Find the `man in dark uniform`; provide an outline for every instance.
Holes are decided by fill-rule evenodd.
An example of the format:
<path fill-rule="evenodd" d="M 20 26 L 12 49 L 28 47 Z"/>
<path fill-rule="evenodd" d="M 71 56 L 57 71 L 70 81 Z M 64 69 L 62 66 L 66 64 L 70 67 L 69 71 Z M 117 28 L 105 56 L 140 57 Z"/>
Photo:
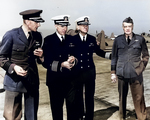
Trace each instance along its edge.
<path fill-rule="evenodd" d="M 144 98 L 143 78 L 142 72 L 143 72 L 147 64 L 149 59 L 149 55 L 146 43 L 144 38 L 141 36 L 133 33 L 133 20 L 129 17 L 124 20 L 122 25 L 124 32 L 124 34 L 117 36 L 114 42 L 112 52 L 111 71 L 111 76 L 112 82 L 116 82 L 117 78 L 118 79 L 118 83 L 119 101 L 119 106 L 120 118 L 121 120 L 126 118 L 126 103 L 128 91 L 128 86 L 130 85 L 133 101 L 135 109 L 135 110 L 138 120 L 145 120 L 146 118 L 146 108 Z"/>
<path fill-rule="evenodd" d="M 64 99 L 66 100 L 67 118 L 67 120 L 77 120 L 77 116 L 76 114 L 77 112 L 75 108 L 75 100 L 74 102 L 76 90 L 74 86 L 73 79 L 73 77 L 71 75 L 71 70 L 72 68 L 75 64 L 75 59 L 72 55 L 71 53 L 72 49 L 74 46 L 71 41 L 72 37 L 66 34 L 69 23 L 69 15 L 59 15 L 61 16 L 56 16 L 51 19 L 54 21 L 56 32 L 52 34 L 45 37 L 43 47 L 44 60 L 43 65 L 46 69 L 47 67 L 47 79 L 46 83 L 49 89 L 50 101 L 52 113 L 53 120 L 63 120 L 63 109 Z"/>
<path fill-rule="evenodd" d="M 78 90 L 78 94 L 76 97 L 78 102 L 77 102 L 79 107 L 78 111 L 80 119 L 83 119 L 83 115 L 85 118 L 85 120 L 93 120 L 94 108 L 94 102 L 95 84 L 95 76 L 96 78 L 95 66 L 93 60 L 93 53 L 95 53 L 99 56 L 105 58 L 105 57 L 108 58 L 110 57 L 110 53 L 107 53 L 100 49 L 96 42 L 96 38 L 95 37 L 88 34 L 89 26 L 90 25 L 88 16 L 84 16 L 82 17 L 81 17 L 76 20 L 77 27 L 76 29 L 80 32 L 76 35 L 75 35 L 73 39 L 75 47 L 76 48 L 74 54 L 77 59 L 78 59 L 78 63 L 74 70 L 75 70 L 76 76 L 75 76 L 79 87 Z M 83 85 L 85 88 L 85 107 L 84 107 L 83 92 Z M 84 114 L 84 108 L 85 108 L 86 109 Z M 84 115 L 85 113 L 85 117 Z"/>
<path fill-rule="evenodd" d="M 8 120 L 21 120 L 22 114 L 22 95 L 24 92 L 24 107 L 25 109 L 24 114 L 25 120 L 37 120 L 37 115 L 39 99 L 39 79 L 37 67 L 35 58 L 36 60 L 36 57 L 40 63 L 40 57 L 42 56 L 43 52 L 41 48 L 37 49 L 36 50 L 36 45 L 37 41 L 39 45 L 40 46 L 42 42 L 42 37 L 40 33 L 36 31 L 40 25 L 40 22 L 44 22 L 44 21 L 40 16 L 43 10 L 39 10 L 34 9 L 30 10 L 27 10 L 19 13 L 22 15 L 23 19 L 23 24 L 21 27 L 13 29 L 7 32 L 6 33 L 3 37 L 0 47 L 0 65 L 6 72 L 6 74 L 4 78 L 4 88 L 6 91 L 5 97 L 4 114 L 4 118 Z"/>

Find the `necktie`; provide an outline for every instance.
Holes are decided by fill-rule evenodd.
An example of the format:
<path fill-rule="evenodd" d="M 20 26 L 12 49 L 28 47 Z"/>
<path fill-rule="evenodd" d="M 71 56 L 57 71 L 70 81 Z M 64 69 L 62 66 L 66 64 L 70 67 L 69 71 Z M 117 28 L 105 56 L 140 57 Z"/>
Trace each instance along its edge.
<path fill-rule="evenodd" d="M 62 40 L 62 42 L 65 40 L 63 36 L 61 36 Z"/>
<path fill-rule="evenodd" d="M 29 46 L 32 39 L 32 37 L 31 32 L 28 32 L 29 36 L 28 38 Z"/>
<path fill-rule="evenodd" d="M 62 40 L 61 44 L 62 43 L 63 46 L 65 41 L 65 40 L 63 36 L 61 36 Z"/>
<path fill-rule="evenodd" d="M 85 37 L 83 37 L 83 42 L 85 42 Z"/>
<path fill-rule="evenodd" d="M 127 41 L 129 45 L 130 44 L 130 40 L 131 41 L 128 35 Z"/>

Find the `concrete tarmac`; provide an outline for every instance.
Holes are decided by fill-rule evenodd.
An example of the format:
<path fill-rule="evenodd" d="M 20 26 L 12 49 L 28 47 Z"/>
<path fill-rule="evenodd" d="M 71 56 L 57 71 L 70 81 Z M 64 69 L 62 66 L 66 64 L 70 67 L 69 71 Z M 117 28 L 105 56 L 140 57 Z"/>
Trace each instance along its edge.
<path fill-rule="evenodd" d="M 111 83 L 110 74 L 110 60 L 104 59 L 95 55 L 94 56 L 94 60 L 96 67 L 96 81 L 95 96 L 94 120 L 119 120 L 118 115 L 118 107 L 119 103 L 118 96 L 118 91 L 117 83 Z M 40 98 L 38 114 L 38 120 L 52 120 L 52 116 L 50 108 L 50 102 L 49 98 L 48 89 L 46 85 L 46 69 L 44 68 L 40 65 L 38 65 L 40 78 Z M 150 84 L 149 80 L 150 74 L 149 76 L 150 70 L 150 62 L 149 62 L 143 74 L 144 78 L 144 88 L 146 105 L 148 112 L 148 116 L 150 113 L 150 108 L 149 110 L 150 102 Z M 134 107 L 132 100 L 132 95 L 131 97 L 130 89 L 129 91 L 127 101 L 127 120 L 135 120 L 135 116 Z M 5 92 L 1 92 L 0 95 L 0 120 L 4 120 L 3 115 L 4 104 Z M 5 71 L 0 68 L 0 90 L 3 86 L 3 84 L 2 84 Z M 66 115 L 66 109 L 64 104 L 64 120 L 67 120 Z M 148 44 L 148 45 L 150 49 L 150 44 Z M 24 120 L 24 118 L 21 119 Z"/>

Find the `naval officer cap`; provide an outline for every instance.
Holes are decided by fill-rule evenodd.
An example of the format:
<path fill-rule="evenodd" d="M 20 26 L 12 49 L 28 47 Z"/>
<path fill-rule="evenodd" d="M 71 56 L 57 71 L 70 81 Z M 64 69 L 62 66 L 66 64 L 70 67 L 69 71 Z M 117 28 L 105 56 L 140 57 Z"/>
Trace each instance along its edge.
<path fill-rule="evenodd" d="M 55 24 L 65 26 L 69 26 L 70 25 L 69 20 L 70 16 L 68 15 L 58 15 L 60 16 L 56 16 L 51 18 L 54 22 Z"/>
<path fill-rule="evenodd" d="M 26 20 L 31 20 L 35 22 L 46 22 L 41 18 L 40 14 L 44 11 L 36 9 L 29 9 L 31 10 L 26 10 L 19 13 L 21 16 L 22 14 L 23 19 Z"/>
<path fill-rule="evenodd" d="M 133 25 L 133 19 L 130 17 L 129 17 L 124 20 L 122 21 L 128 23 L 132 23 Z"/>
<path fill-rule="evenodd" d="M 89 20 L 89 16 L 83 16 L 81 17 L 80 17 L 74 21 L 78 24 L 76 25 L 90 25 Z"/>

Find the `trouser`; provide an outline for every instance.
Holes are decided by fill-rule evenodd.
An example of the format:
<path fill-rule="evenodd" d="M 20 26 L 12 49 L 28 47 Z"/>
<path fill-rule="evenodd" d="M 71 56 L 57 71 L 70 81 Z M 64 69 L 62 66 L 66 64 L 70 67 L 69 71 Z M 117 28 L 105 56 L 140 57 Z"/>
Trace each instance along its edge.
<path fill-rule="evenodd" d="M 67 118 L 67 120 L 78 120 L 77 115 L 78 112 L 76 108 L 75 100 L 76 90 L 74 82 L 70 80 L 61 79 L 59 80 L 55 80 L 48 85 L 50 98 L 50 103 L 52 114 L 53 120 L 63 120 L 63 110 L 64 100 L 67 100 L 64 102 L 66 102 Z"/>
<path fill-rule="evenodd" d="M 141 83 L 137 80 L 136 80 L 132 83 L 130 83 L 130 87 L 132 96 L 135 109 L 135 110 L 138 120 L 145 120 L 146 118 L 146 109 L 144 97 L 144 91 L 143 82 Z M 119 105 L 120 119 L 123 119 L 121 118 L 125 119 L 126 115 L 126 105 L 128 90 L 129 82 L 127 81 L 123 81 L 125 80 L 118 79 L 118 83 L 119 99 Z"/>
<path fill-rule="evenodd" d="M 8 91 L 6 90 L 5 96 L 4 113 L 3 115 L 6 120 L 21 120 L 22 114 L 22 93 L 18 92 L 14 92 Z M 24 93 L 24 120 L 37 120 L 37 115 L 39 100 L 39 92 L 40 91 L 36 90 L 33 96 L 29 95 L 28 93 Z"/>
<path fill-rule="evenodd" d="M 93 120 L 94 112 L 94 101 L 95 85 L 95 68 L 81 72 L 80 73 L 80 74 L 77 79 L 79 85 L 78 92 L 77 97 L 76 95 L 77 100 L 78 112 L 79 116 L 78 114 L 79 118 L 83 119 L 81 118 L 84 116 L 85 116 L 85 120 Z M 85 99 L 83 99 L 83 85 L 85 89 Z"/>

